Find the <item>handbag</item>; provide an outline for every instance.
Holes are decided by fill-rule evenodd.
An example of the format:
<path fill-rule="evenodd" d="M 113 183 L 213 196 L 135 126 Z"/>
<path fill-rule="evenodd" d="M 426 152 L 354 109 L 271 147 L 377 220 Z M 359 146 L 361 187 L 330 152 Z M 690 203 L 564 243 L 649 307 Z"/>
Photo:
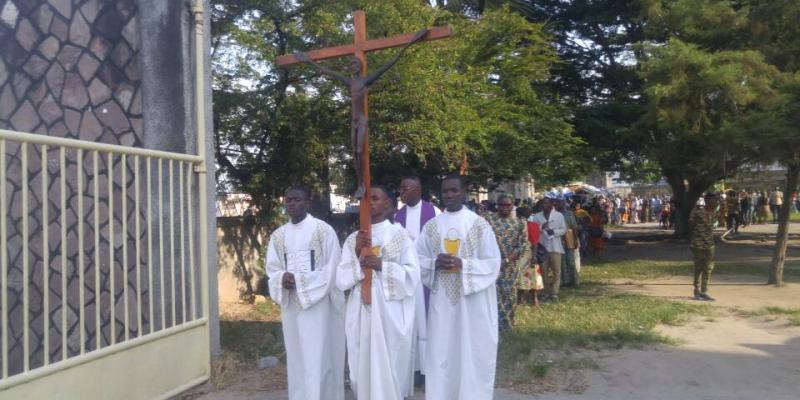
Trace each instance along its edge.
<path fill-rule="evenodd" d="M 577 237 L 576 231 L 572 228 L 568 228 L 566 233 L 563 237 L 563 244 L 565 249 L 573 250 L 579 247 L 579 241 Z"/>

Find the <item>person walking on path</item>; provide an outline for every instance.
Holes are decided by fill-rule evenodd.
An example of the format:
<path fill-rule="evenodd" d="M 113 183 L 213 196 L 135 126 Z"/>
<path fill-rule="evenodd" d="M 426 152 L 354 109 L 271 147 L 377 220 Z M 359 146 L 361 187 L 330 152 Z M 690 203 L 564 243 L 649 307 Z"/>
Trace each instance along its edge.
<path fill-rule="evenodd" d="M 412 240 L 416 242 L 425 223 L 442 213 L 435 205 L 422 199 L 422 180 L 416 176 L 406 176 L 401 179 L 399 193 L 404 206 L 394 214 L 393 219 L 405 228 Z M 427 318 L 430 294 L 430 289 L 424 286 L 420 280 L 415 296 L 415 338 L 412 344 L 414 375 L 413 373 L 414 386 L 422 386 L 424 382 L 425 351 L 427 347 Z"/>
<path fill-rule="evenodd" d="M 777 223 L 778 219 L 779 211 L 783 203 L 783 194 L 779 188 L 775 188 L 775 190 L 770 194 L 769 201 L 770 210 L 772 214 L 773 223 Z"/>
<path fill-rule="evenodd" d="M 563 216 L 567 227 L 567 231 L 563 237 L 562 244 L 564 248 L 564 255 L 561 262 L 561 286 L 579 286 L 580 258 L 580 254 L 581 250 L 580 245 L 579 234 L 580 226 L 576 217 L 564 200 L 559 200 L 557 204 L 556 208 Z M 599 207 L 599 204 L 595 203 L 594 207 Z"/>
<path fill-rule="evenodd" d="M 350 235 L 345 242 L 336 276 L 336 286 L 343 291 L 351 291 L 346 306 L 345 328 L 351 387 L 358 399 L 373 399 L 400 400 L 413 394 L 412 378 L 413 374 L 412 345 L 414 333 L 415 295 L 421 279 L 414 241 L 402 226 L 390 223 L 386 217 L 393 204 L 392 194 L 385 188 L 377 185 L 371 187 L 371 235 L 364 231 L 357 231 Z M 362 302 L 361 283 L 367 274 L 372 274 L 374 283 L 371 287 L 372 302 L 369 306 Z M 371 250 L 364 256 L 364 248 Z"/>
<path fill-rule="evenodd" d="M 528 251 L 528 237 L 526 221 L 517 218 L 512 216 L 513 204 L 513 196 L 506 194 L 502 194 L 497 201 L 498 212 L 494 214 L 490 214 L 487 218 L 495 234 L 502 258 L 500 272 L 497 281 L 497 289 L 499 328 L 501 333 L 511 329 L 514 318 L 514 308 L 517 302 L 517 294 L 516 285 L 520 270 L 518 263 Z"/>
<path fill-rule="evenodd" d="M 746 191 L 740 192 L 741 220 L 742 227 L 746 227 L 752 223 L 752 210 L 753 206 L 752 201 L 750 194 Z"/>
<path fill-rule="evenodd" d="M 604 249 L 605 245 L 604 237 L 603 236 L 605 231 L 604 227 L 607 222 L 604 217 L 603 213 L 598 208 L 591 208 L 589 229 L 590 233 L 589 238 L 589 251 L 594 255 L 600 255 Z"/>
<path fill-rule="evenodd" d="M 766 193 L 763 190 L 758 196 L 756 203 L 756 211 L 757 217 L 756 219 L 758 224 L 766 224 L 767 222 L 769 211 L 768 201 Z"/>
<path fill-rule="evenodd" d="M 727 234 L 732 232 L 737 235 L 740 223 L 741 205 L 738 194 L 735 190 L 729 190 L 727 193 L 726 202 L 726 206 L 725 208 L 727 212 L 726 220 Z"/>
<path fill-rule="evenodd" d="M 536 214 L 530 217 L 530 221 L 538 224 L 540 228 L 540 241 L 547 251 L 547 255 L 544 264 L 543 273 L 547 297 L 551 300 L 556 301 L 559 299 L 561 259 L 564 253 L 562 238 L 567 231 L 567 227 L 563 215 L 554 209 L 554 200 L 546 197 L 543 202 L 543 211 Z"/>
<path fill-rule="evenodd" d="M 425 394 L 427 400 L 491 400 L 494 396 L 495 374 L 499 336 L 498 325 L 496 283 L 502 259 L 493 230 L 487 221 L 464 206 L 467 190 L 466 178 L 452 173 L 441 182 L 441 192 L 446 211 L 426 223 L 416 243 L 423 283 L 431 289 L 428 325 L 428 345 L 425 370 L 426 375 Z"/>
<path fill-rule="evenodd" d="M 520 208 L 516 211 L 519 218 L 526 222 L 528 238 L 529 250 L 523 257 L 518 264 L 520 268 L 517 284 L 517 295 L 518 303 L 524 304 L 529 297 L 531 305 L 538 306 L 539 303 L 537 291 L 543 289 L 541 274 L 540 264 L 537 257 L 537 249 L 539 245 L 540 235 L 539 225 L 533 222 L 527 221 L 531 214 L 531 210 L 527 208 Z"/>
<path fill-rule="evenodd" d="M 716 216 L 717 196 L 713 193 L 708 192 L 704 197 L 705 204 L 696 206 L 690 213 L 689 222 L 691 235 L 690 240 L 690 245 L 694 258 L 694 277 L 693 281 L 694 289 L 694 298 L 697 300 L 704 300 L 713 301 L 714 299 L 708 295 L 708 285 L 711 273 L 714 267 L 714 254 L 715 250 L 713 234 L 713 227 Z"/>
<path fill-rule="evenodd" d="M 285 192 L 284 205 L 290 220 L 272 233 L 268 245 L 265 264 L 271 298 L 280 306 L 286 358 L 289 400 L 344 400 L 345 339 L 344 308 L 344 293 L 335 286 L 336 269 L 340 259 L 340 245 L 334 229 L 326 223 L 310 215 L 311 197 L 308 188 L 294 185 Z"/>

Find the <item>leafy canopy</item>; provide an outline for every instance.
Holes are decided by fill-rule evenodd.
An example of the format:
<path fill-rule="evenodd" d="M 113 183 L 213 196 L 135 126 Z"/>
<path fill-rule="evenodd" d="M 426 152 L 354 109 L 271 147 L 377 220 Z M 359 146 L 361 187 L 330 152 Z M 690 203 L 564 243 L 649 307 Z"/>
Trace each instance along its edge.
<path fill-rule="evenodd" d="M 363 1 L 336 1 L 218 0 L 213 4 L 212 27 L 215 110 L 216 155 L 220 170 L 220 180 L 228 190 L 248 192 L 268 211 L 274 207 L 284 187 L 294 182 L 310 183 L 323 193 L 332 182 L 348 193 L 354 186 L 350 165 L 349 122 L 349 96 L 345 88 L 304 65 L 277 69 L 273 63 L 277 55 L 352 42 L 351 10 L 365 9 L 370 39 L 415 31 L 423 27 L 450 23 L 456 32 L 452 38 L 414 45 L 370 90 L 370 139 L 374 177 L 381 183 L 395 183 L 402 175 L 417 173 L 430 182 L 448 171 L 467 165 L 476 182 L 485 183 L 529 175 L 542 180 L 570 179 L 582 165 L 570 159 L 582 142 L 573 135 L 566 108 L 542 94 L 558 56 L 541 24 L 530 22 L 509 8 L 497 8 L 476 19 L 468 13 L 431 6 L 425 2 L 402 0 L 387 2 Z M 386 50 L 369 54 L 371 70 L 386 62 L 397 50 Z M 346 59 L 325 60 L 327 66 L 346 72 Z"/>

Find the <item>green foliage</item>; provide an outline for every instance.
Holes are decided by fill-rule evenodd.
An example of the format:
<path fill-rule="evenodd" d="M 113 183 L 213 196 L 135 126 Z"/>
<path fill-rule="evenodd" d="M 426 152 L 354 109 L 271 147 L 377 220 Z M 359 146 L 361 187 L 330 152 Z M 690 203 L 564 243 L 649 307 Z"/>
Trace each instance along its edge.
<path fill-rule="evenodd" d="M 641 65 L 648 105 L 639 127 L 650 140 L 646 149 L 652 158 L 658 160 L 666 176 L 670 171 L 679 170 L 683 176 L 695 178 L 705 177 L 708 185 L 723 177 L 742 164 L 756 157 L 754 144 L 755 138 L 768 129 L 772 110 L 781 104 L 782 97 L 777 89 L 776 79 L 779 75 L 778 70 L 764 62 L 762 54 L 754 51 L 731 51 L 709 52 L 674 38 L 665 44 L 648 46 L 647 50 L 648 58 Z"/>
<path fill-rule="evenodd" d="M 800 3 L 794 0 L 748 0 L 749 20 L 749 31 L 746 40 L 748 47 L 757 49 L 763 53 L 769 62 L 785 72 L 793 73 L 800 70 L 800 23 Z"/>
<path fill-rule="evenodd" d="M 516 9 L 530 20 L 543 23 L 556 44 L 561 62 L 554 64 L 552 70 L 553 77 L 547 85 L 549 96 L 571 110 L 576 133 L 587 145 L 582 147 L 580 155 L 590 169 L 613 170 L 620 171 L 625 179 L 638 181 L 652 181 L 660 178 L 660 174 L 654 174 L 653 164 L 640 153 L 643 143 L 630 129 L 643 112 L 641 93 L 641 81 L 636 71 L 637 49 L 634 45 L 644 39 L 643 8 L 639 0 L 600 0 L 592 1 L 530 0 L 523 2 L 528 6 Z"/>
<path fill-rule="evenodd" d="M 321 183 L 329 174 L 328 159 L 338 154 L 334 144 L 341 143 L 346 134 L 338 120 L 346 117 L 347 111 L 333 98 L 338 90 L 328 84 L 319 85 L 313 95 L 300 90 L 289 93 L 291 82 L 304 78 L 294 71 L 275 70 L 272 64 L 277 55 L 302 42 L 302 32 L 297 29 L 298 20 L 312 8 L 316 6 L 316 2 L 304 2 L 293 7 L 278 0 L 232 0 L 214 2 L 212 16 L 212 66 L 214 74 L 214 112 L 216 157 L 219 168 L 218 182 L 223 190 L 239 191 L 251 194 L 257 204 L 271 216 L 284 189 L 292 183 L 310 183 L 318 192 L 322 187 Z"/>
<path fill-rule="evenodd" d="M 742 48 L 746 42 L 741 39 L 747 36 L 749 25 L 747 15 L 747 9 L 732 1 L 724 0 L 674 0 L 670 1 L 654 0 L 643 0 L 646 18 L 648 22 L 647 29 L 650 39 L 662 42 L 674 38 L 679 38 L 683 41 L 693 43 L 707 50 L 726 50 Z"/>
<path fill-rule="evenodd" d="M 478 184 L 530 175 L 541 180 L 569 179 L 582 167 L 573 159 L 581 141 L 573 136 L 567 109 L 543 96 L 541 86 L 549 80 L 549 71 L 558 58 L 541 24 L 532 23 L 510 9 L 498 6 L 477 19 L 463 10 L 456 12 L 413 0 L 383 1 L 339 1 L 217 0 L 212 15 L 212 32 L 217 159 L 221 172 L 220 179 L 229 189 L 251 193 L 264 210 L 273 210 L 283 189 L 292 182 L 305 182 L 324 192 L 332 181 L 348 194 L 354 188 L 349 141 L 350 104 L 347 89 L 303 65 L 277 69 L 272 62 L 277 55 L 352 42 L 350 11 L 363 8 L 367 14 L 368 36 L 374 38 L 415 31 L 426 26 L 450 24 L 456 33 L 452 38 L 414 45 L 370 90 L 370 141 L 375 182 L 395 184 L 401 175 L 416 173 L 431 181 L 467 162 L 470 174 Z M 396 50 L 387 50 L 368 54 L 372 71 L 390 59 Z M 346 71 L 346 58 L 324 61 L 332 69 Z"/>

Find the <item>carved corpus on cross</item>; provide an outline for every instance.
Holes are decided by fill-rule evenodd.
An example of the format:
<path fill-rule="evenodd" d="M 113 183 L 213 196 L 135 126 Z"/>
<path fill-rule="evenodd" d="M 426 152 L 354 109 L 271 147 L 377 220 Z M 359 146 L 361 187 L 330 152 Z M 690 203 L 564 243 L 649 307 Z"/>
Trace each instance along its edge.
<path fill-rule="evenodd" d="M 352 141 L 355 155 L 354 160 L 359 182 L 359 189 L 355 195 L 360 198 L 359 220 L 360 229 L 370 235 L 371 228 L 370 175 L 370 165 L 368 135 L 368 119 L 367 88 L 397 61 L 404 50 L 412 44 L 421 41 L 429 41 L 449 37 L 452 30 L 448 27 L 438 27 L 413 33 L 372 40 L 367 40 L 366 20 L 364 10 L 354 11 L 354 44 L 324 48 L 302 53 L 282 55 L 277 58 L 276 65 L 285 66 L 305 62 L 313 65 L 322 72 L 350 86 L 352 102 Z M 393 47 L 403 47 L 396 56 L 371 76 L 368 73 L 366 53 Z M 350 66 L 355 69 L 353 77 L 348 77 L 317 64 L 316 61 L 342 56 L 353 56 L 358 62 L 353 61 Z M 371 293 L 372 271 L 365 269 L 362 284 L 362 300 L 364 304 L 371 304 Z M 360 255 L 366 255 L 371 249 L 363 248 Z"/>

